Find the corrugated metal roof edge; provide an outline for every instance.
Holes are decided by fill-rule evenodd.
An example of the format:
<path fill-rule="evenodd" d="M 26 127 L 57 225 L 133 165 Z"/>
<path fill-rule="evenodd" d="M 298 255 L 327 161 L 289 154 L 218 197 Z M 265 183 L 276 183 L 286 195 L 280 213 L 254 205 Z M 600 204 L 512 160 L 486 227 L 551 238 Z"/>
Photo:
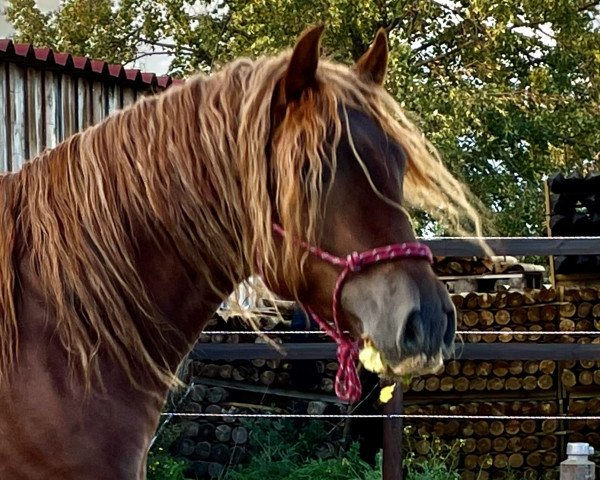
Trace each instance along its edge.
<path fill-rule="evenodd" d="M 75 56 L 65 53 L 55 52 L 49 48 L 35 48 L 32 44 L 24 43 L 16 43 L 9 39 L 0 39 L 0 60 L 6 59 L 21 63 L 25 63 L 50 69 L 66 70 L 86 76 L 90 76 L 100 80 L 110 80 L 119 83 L 133 84 L 140 89 L 158 88 L 163 89 L 173 84 L 185 83 L 183 80 L 166 75 L 158 76 L 150 72 L 143 72 L 138 69 L 129 69 L 120 64 L 113 64 L 103 61 L 80 56 Z"/>

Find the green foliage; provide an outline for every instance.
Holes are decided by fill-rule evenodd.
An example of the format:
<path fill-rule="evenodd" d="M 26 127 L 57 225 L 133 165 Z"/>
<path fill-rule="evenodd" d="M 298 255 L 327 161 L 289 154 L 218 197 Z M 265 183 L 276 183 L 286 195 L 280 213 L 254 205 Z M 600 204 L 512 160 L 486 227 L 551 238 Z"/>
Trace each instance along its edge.
<path fill-rule="evenodd" d="M 184 473 L 186 467 L 186 462 L 182 460 L 174 458 L 164 450 L 159 448 L 155 451 L 150 452 L 148 456 L 147 469 L 147 480 L 185 480 Z"/>
<path fill-rule="evenodd" d="M 284 480 L 375 480 L 381 479 L 382 455 L 378 455 L 375 467 L 366 463 L 360 458 L 357 444 L 353 444 L 348 450 L 329 460 L 318 460 L 314 454 L 315 447 L 328 438 L 322 422 L 310 422 L 301 432 L 292 421 L 277 421 L 273 423 L 265 422 L 257 422 L 247 426 L 251 430 L 250 445 L 251 460 L 249 464 L 227 472 L 221 480 L 263 480 L 269 478 Z M 460 449 L 464 441 L 459 439 L 446 443 L 435 436 L 426 435 L 414 438 L 412 428 L 406 427 L 403 434 L 408 446 L 404 461 L 407 480 L 460 480 L 461 476 L 458 468 Z M 428 446 L 426 455 L 417 457 L 414 447 L 415 441 L 419 441 L 421 453 L 424 443 Z M 516 480 L 516 476 L 507 470 L 503 480 Z"/>
<path fill-rule="evenodd" d="M 438 436 L 425 434 L 418 437 L 413 437 L 414 433 L 412 427 L 405 427 L 404 432 L 404 437 L 408 444 L 408 451 L 405 456 L 404 461 L 404 465 L 407 472 L 406 480 L 461 480 L 461 475 L 458 469 L 460 450 L 464 444 L 464 440 L 458 439 L 449 442 L 443 441 Z M 503 473 L 502 480 L 517 480 L 519 477 L 508 467 Z M 427 446 L 425 456 L 420 455 L 418 459 L 414 447 L 414 441 L 420 441 L 420 452 Z M 492 459 L 490 456 L 487 460 L 490 464 L 485 467 L 491 466 Z"/>
<path fill-rule="evenodd" d="M 408 452 L 405 457 L 404 464 L 407 471 L 407 480 L 460 480 L 461 476 L 457 469 L 460 449 L 462 445 L 463 440 L 456 440 L 450 443 L 444 443 L 437 437 L 421 436 L 421 442 L 426 442 L 429 447 L 424 459 L 417 459 L 413 447 L 413 440 L 410 435 L 412 430 L 405 428 L 405 437 L 408 442 Z"/>
<path fill-rule="evenodd" d="M 180 430 L 175 426 L 169 426 L 161 431 L 159 436 L 148 454 L 147 465 L 147 480 L 185 480 L 184 473 L 188 463 L 182 459 L 175 458 L 169 453 L 169 449 L 179 436 Z"/>
<path fill-rule="evenodd" d="M 392 49 L 386 87 L 415 117 L 453 172 L 466 180 L 474 192 L 493 211 L 496 233 L 509 235 L 544 234 L 542 178 L 558 169 L 597 168 L 600 161 L 600 30 L 598 21 L 600 0 L 555 0 L 551 5 L 545 0 L 460 0 L 433 2 L 429 0 L 126 0 L 63 0 L 60 9 L 47 15 L 39 12 L 33 0 L 8 0 L 7 19 L 15 26 L 18 40 L 46 44 L 62 50 L 126 62 L 150 54 L 172 54 L 171 74 L 185 75 L 194 70 L 208 71 L 237 56 L 271 53 L 292 45 L 295 38 L 308 24 L 323 22 L 328 26 L 323 44 L 327 55 L 346 62 L 365 51 L 378 28 L 387 28 Z"/>
<path fill-rule="evenodd" d="M 134 58 L 140 45 L 136 40 L 139 32 L 136 23 L 137 11 L 125 8 L 128 2 L 121 2 L 122 6 L 118 9 L 114 9 L 113 0 L 69 0 L 62 2 L 61 7 L 55 11 L 46 13 L 40 11 L 34 0 L 16 0 L 8 2 L 4 14 L 16 30 L 15 40 L 50 47 L 58 51 L 70 53 L 74 55 L 88 55 L 94 58 L 100 58 L 110 62 L 126 62 Z"/>
<path fill-rule="evenodd" d="M 348 451 L 328 460 L 320 460 L 315 457 L 315 448 L 328 438 L 322 422 L 311 422 L 300 431 L 291 420 L 278 420 L 273 422 L 257 422 L 248 427 L 251 431 L 249 447 L 251 455 L 250 464 L 228 470 L 222 480 L 263 480 L 269 478 L 284 480 L 377 480 L 381 478 L 380 468 L 373 468 L 360 458 L 357 445 L 353 445 Z"/>

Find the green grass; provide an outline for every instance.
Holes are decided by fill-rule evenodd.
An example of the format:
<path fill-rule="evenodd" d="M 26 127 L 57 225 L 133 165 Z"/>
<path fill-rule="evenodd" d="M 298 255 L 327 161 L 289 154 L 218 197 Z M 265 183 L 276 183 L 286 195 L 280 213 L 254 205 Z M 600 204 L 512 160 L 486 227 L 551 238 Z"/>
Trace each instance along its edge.
<path fill-rule="evenodd" d="M 180 430 L 177 425 L 170 425 L 162 431 L 148 454 L 147 467 L 147 480 L 185 480 L 184 473 L 188 464 L 186 460 L 175 458 L 169 453 L 170 448 L 180 435 Z"/>
<path fill-rule="evenodd" d="M 301 431 L 291 419 L 279 419 L 281 420 L 245 422 L 250 434 L 247 447 L 250 454 L 249 464 L 228 467 L 219 480 L 266 480 L 275 478 L 279 480 L 381 480 L 382 456 L 380 451 L 374 466 L 360 459 L 358 443 L 353 444 L 344 451 L 339 452 L 334 458 L 323 460 L 316 457 L 316 450 L 324 441 L 331 441 L 331 434 L 325 430 L 325 423 L 318 421 L 303 424 Z M 446 442 L 434 436 L 415 436 L 408 426 L 403 434 L 408 447 L 404 460 L 406 472 L 406 480 L 460 480 L 461 476 L 458 469 L 459 455 L 463 440 L 457 440 Z M 179 434 L 178 426 L 171 426 L 162 432 L 161 436 L 149 454 L 148 463 L 148 480 L 185 480 L 184 473 L 188 464 L 185 460 L 174 458 L 168 453 L 171 445 L 176 441 Z M 414 444 L 424 440 L 428 443 L 428 450 L 425 455 L 416 456 Z M 523 478 L 507 470 L 504 480 L 515 480 Z"/>

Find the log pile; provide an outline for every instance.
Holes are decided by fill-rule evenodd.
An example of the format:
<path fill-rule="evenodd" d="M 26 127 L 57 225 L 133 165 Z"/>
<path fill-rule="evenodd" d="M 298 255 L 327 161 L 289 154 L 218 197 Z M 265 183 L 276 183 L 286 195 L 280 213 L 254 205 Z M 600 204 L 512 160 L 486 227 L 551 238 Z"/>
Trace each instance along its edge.
<path fill-rule="evenodd" d="M 561 315 L 565 302 L 558 301 L 557 292 L 551 288 L 543 290 L 527 290 L 523 292 L 500 291 L 496 293 L 453 295 L 452 300 L 457 309 L 458 331 L 479 331 L 536 332 L 566 330 L 567 325 L 561 326 Z M 447 362 L 443 373 L 413 379 L 407 391 L 418 393 L 438 392 L 443 393 L 488 392 L 523 392 L 550 391 L 557 386 L 557 363 L 551 360 L 535 361 L 483 361 L 479 362 L 451 360 Z M 513 333 L 503 335 L 482 333 L 462 335 L 464 341 L 472 343 L 557 341 L 548 336 Z"/>
<path fill-rule="evenodd" d="M 300 413 L 317 414 L 330 413 L 335 414 L 346 413 L 346 408 L 321 401 L 295 401 L 292 411 L 289 406 L 289 399 L 283 402 L 262 393 L 256 395 L 241 390 L 222 387 L 209 387 L 203 384 L 201 378 L 196 377 L 191 380 L 193 384 L 180 406 L 179 411 L 191 414 L 207 413 L 214 416 L 209 417 L 190 415 L 174 421 L 180 433 L 172 453 L 178 457 L 187 459 L 190 463 L 187 474 L 193 478 L 202 479 L 211 479 L 218 478 L 226 468 L 249 461 L 248 442 L 252 430 L 251 423 L 230 415 L 242 413 L 275 413 L 279 414 Z M 330 458 L 338 452 L 341 447 L 341 428 L 334 428 L 330 440 L 321 445 L 315 445 L 315 456 L 324 459 Z"/>
<path fill-rule="evenodd" d="M 489 258 L 469 257 L 450 257 L 435 257 L 433 265 L 434 272 L 440 276 L 482 275 L 514 273 L 520 273 L 532 269 L 532 265 L 518 262 L 517 258 L 508 256 L 497 256 Z M 538 271 L 538 268 L 533 269 Z"/>
<path fill-rule="evenodd" d="M 482 275 L 494 273 L 494 263 L 489 260 L 476 258 L 476 257 L 469 258 L 461 257 L 436 257 L 434 260 L 433 268 L 436 274 L 442 276 L 471 275 Z"/>
<path fill-rule="evenodd" d="M 417 441 L 413 448 L 417 455 L 417 461 L 427 455 L 432 447 L 431 442 L 432 435 L 449 443 L 459 439 L 460 457 L 459 467 L 464 470 L 463 479 L 480 479 L 495 478 L 494 472 L 502 472 L 509 468 L 523 473 L 525 478 L 532 474 L 536 476 L 541 467 L 550 470 L 556 466 L 560 457 L 559 442 L 556 434 L 560 425 L 555 421 L 540 421 L 517 418 L 521 416 L 542 415 L 554 415 L 558 413 L 558 401 L 509 401 L 504 402 L 458 403 L 425 406 L 415 405 L 407 406 L 405 412 L 413 414 L 483 415 L 487 416 L 502 415 L 515 416 L 512 420 L 492 420 L 463 421 L 453 420 L 431 421 L 417 421 L 416 426 Z"/>
<path fill-rule="evenodd" d="M 568 440 L 571 442 L 586 442 L 597 447 L 600 443 L 600 421 L 591 419 L 585 420 L 569 420 L 567 425 L 568 431 Z M 597 396 L 591 397 L 574 396 L 569 399 L 568 411 L 570 415 L 579 416 L 600 416 L 600 400 Z"/>
<path fill-rule="evenodd" d="M 555 291 L 551 289 L 544 290 L 527 290 L 523 292 L 500 291 L 495 293 L 458 295 L 453 295 L 452 299 L 458 311 L 458 330 L 462 330 L 532 332 L 558 330 L 559 308 Z M 496 342 L 538 342 L 547 337 L 539 335 L 517 335 L 466 335 L 464 340 L 472 343 L 483 342 L 487 343 Z"/>
<path fill-rule="evenodd" d="M 571 289 L 558 289 L 549 288 L 540 290 L 504 291 L 483 294 L 469 293 L 465 295 L 456 294 L 451 297 L 457 309 L 458 317 L 458 330 L 499 331 L 517 332 L 504 335 L 469 334 L 464 336 L 464 341 L 474 343 L 483 342 L 487 343 L 498 342 L 558 342 L 571 343 L 577 341 L 592 341 L 592 339 L 582 339 L 578 336 L 564 335 L 560 337 L 534 334 L 536 332 L 555 331 L 587 331 L 600 329 L 600 301 L 597 288 Z M 527 335 L 519 334 L 518 332 L 535 332 Z"/>
<path fill-rule="evenodd" d="M 405 386 L 405 412 L 432 414 L 503 415 L 515 415 L 512 421 L 483 421 L 471 422 L 450 420 L 434 422 L 405 421 L 416 426 L 417 432 L 440 435 L 442 439 L 461 438 L 465 441 L 460 453 L 461 464 L 465 470 L 464 478 L 491 478 L 508 467 L 523 473 L 525 477 L 529 474 L 552 471 L 563 458 L 566 441 L 585 441 L 600 449 L 600 425 L 594 421 L 547 421 L 519 420 L 518 415 L 554 415 L 567 412 L 576 415 L 600 415 L 600 361 L 534 361 L 506 360 L 489 361 L 447 360 L 440 374 L 413 378 L 409 386 Z M 553 331 L 600 331 L 600 296 L 597 288 L 550 289 L 452 295 L 458 314 L 458 330 L 499 331 L 503 330 L 536 332 Z M 479 334 L 462 336 L 465 342 L 509 342 L 600 343 L 600 336 L 558 335 L 521 335 L 517 333 L 504 336 Z M 475 403 L 455 403 L 467 398 Z M 424 450 L 427 442 L 416 447 Z M 442 405 L 431 405 L 432 399 Z M 483 476 L 475 477 L 481 468 Z"/>
<path fill-rule="evenodd" d="M 221 381 L 228 381 L 232 384 L 238 384 L 268 387 L 293 389 L 328 394 L 334 393 L 334 381 L 338 366 L 337 361 L 314 361 L 303 364 L 296 362 L 277 359 L 264 360 L 259 358 L 249 361 L 243 361 L 206 363 L 198 361 L 194 362 L 191 367 L 191 374 L 202 379 L 215 379 Z"/>
<path fill-rule="evenodd" d="M 413 378 L 409 386 L 405 387 L 405 392 L 412 393 L 423 393 L 462 394 L 466 392 L 522 392 L 551 391 L 557 384 L 556 369 L 556 362 L 550 360 L 536 361 L 496 361 L 492 362 L 484 361 L 477 362 L 468 360 L 452 360 L 445 363 L 444 373 Z"/>
<path fill-rule="evenodd" d="M 435 272 L 445 284 L 450 292 L 494 292 L 500 284 L 507 284 L 516 288 L 540 288 L 545 267 L 532 264 L 521 263 L 514 257 L 502 256 L 488 258 L 466 257 L 438 257 L 434 258 L 433 268 Z"/>
<path fill-rule="evenodd" d="M 237 418 L 225 416 L 212 418 L 188 416 L 178 424 L 181 434 L 175 447 L 175 454 L 191 461 L 188 474 L 196 478 L 218 478 L 229 464 L 236 465 L 247 460 L 246 444 L 248 440 L 248 430 Z M 208 388 L 203 385 L 195 385 L 189 395 L 181 410 L 186 413 L 201 413 L 226 414 L 237 413 L 239 408 L 223 405 L 229 398 L 229 394 L 225 389 L 218 387 Z"/>
<path fill-rule="evenodd" d="M 188 459 L 191 463 L 188 474 L 194 478 L 201 479 L 218 478 L 226 465 L 233 466 L 248 461 L 247 441 L 251 431 L 251 424 L 239 418 L 226 416 L 232 413 L 270 413 L 335 414 L 346 413 L 346 407 L 338 403 L 334 393 L 334 380 L 339 364 L 334 361 L 290 361 L 283 359 L 254 359 L 234 361 L 189 361 L 186 366 L 184 380 L 194 384 L 179 410 L 187 413 L 200 413 L 223 414 L 223 417 L 185 417 L 179 426 L 182 432 L 173 452 L 176 456 Z M 226 321 L 215 315 L 199 339 L 199 343 L 216 343 L 233 344 L 267 341 L 260 336 L 223 333 L 214 334 L 211 332 L 248 331 L 249 327 L 242 319 L 232 317 Z M 282 318 L 269 317 L 258 321 L 264 333 L 290 329 L 290 312 Z M 340 448 L 340 441 L 332 435 L 331 442 L 314 447 L 316 456 L 325 459 L 334 455 Z M 269 335 L 272 342 L 279 343 L 300 341 L 297 335 Z M 326 336 L 308 335 L 301 339 L 312 342 L 327 341 Z"/>

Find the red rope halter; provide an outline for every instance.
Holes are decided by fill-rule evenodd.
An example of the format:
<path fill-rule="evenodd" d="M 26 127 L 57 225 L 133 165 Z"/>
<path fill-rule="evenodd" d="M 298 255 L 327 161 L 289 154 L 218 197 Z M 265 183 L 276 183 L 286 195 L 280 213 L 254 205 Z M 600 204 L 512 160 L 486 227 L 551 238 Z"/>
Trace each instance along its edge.
<path fill-rule="evenodd" d="M 425 259 L 432 263 L 433 257 L 430 249 L 426 245 L 416 242 L 393 244 L 361 252 L 352 252 L 344 258 L 333 255 L 317 247 L 302 241 L 297 242 L 312 254 L 329 263 L 343 268 L 337 279 L 333 292 L 332 308 L 333 316 L 333 326 L 321 318 L 309 307 L 305 307 L 319 325 L 337 344 L 337 357 L 339 366 L 335 381 L 335 393 L 341 400 L 353 403 L 361 399 L 361 384 L 356 367 L 359 350 L 358 342 L 354 342 L 340 327 L 338 314 L 342 288 L 349 274 L 359 271 L 366 266 L 397 258 L 418 258 Z M 285 230 L 279 225 L 274 223 L 273 228 L 280 236 L 285 236 Z"/>

